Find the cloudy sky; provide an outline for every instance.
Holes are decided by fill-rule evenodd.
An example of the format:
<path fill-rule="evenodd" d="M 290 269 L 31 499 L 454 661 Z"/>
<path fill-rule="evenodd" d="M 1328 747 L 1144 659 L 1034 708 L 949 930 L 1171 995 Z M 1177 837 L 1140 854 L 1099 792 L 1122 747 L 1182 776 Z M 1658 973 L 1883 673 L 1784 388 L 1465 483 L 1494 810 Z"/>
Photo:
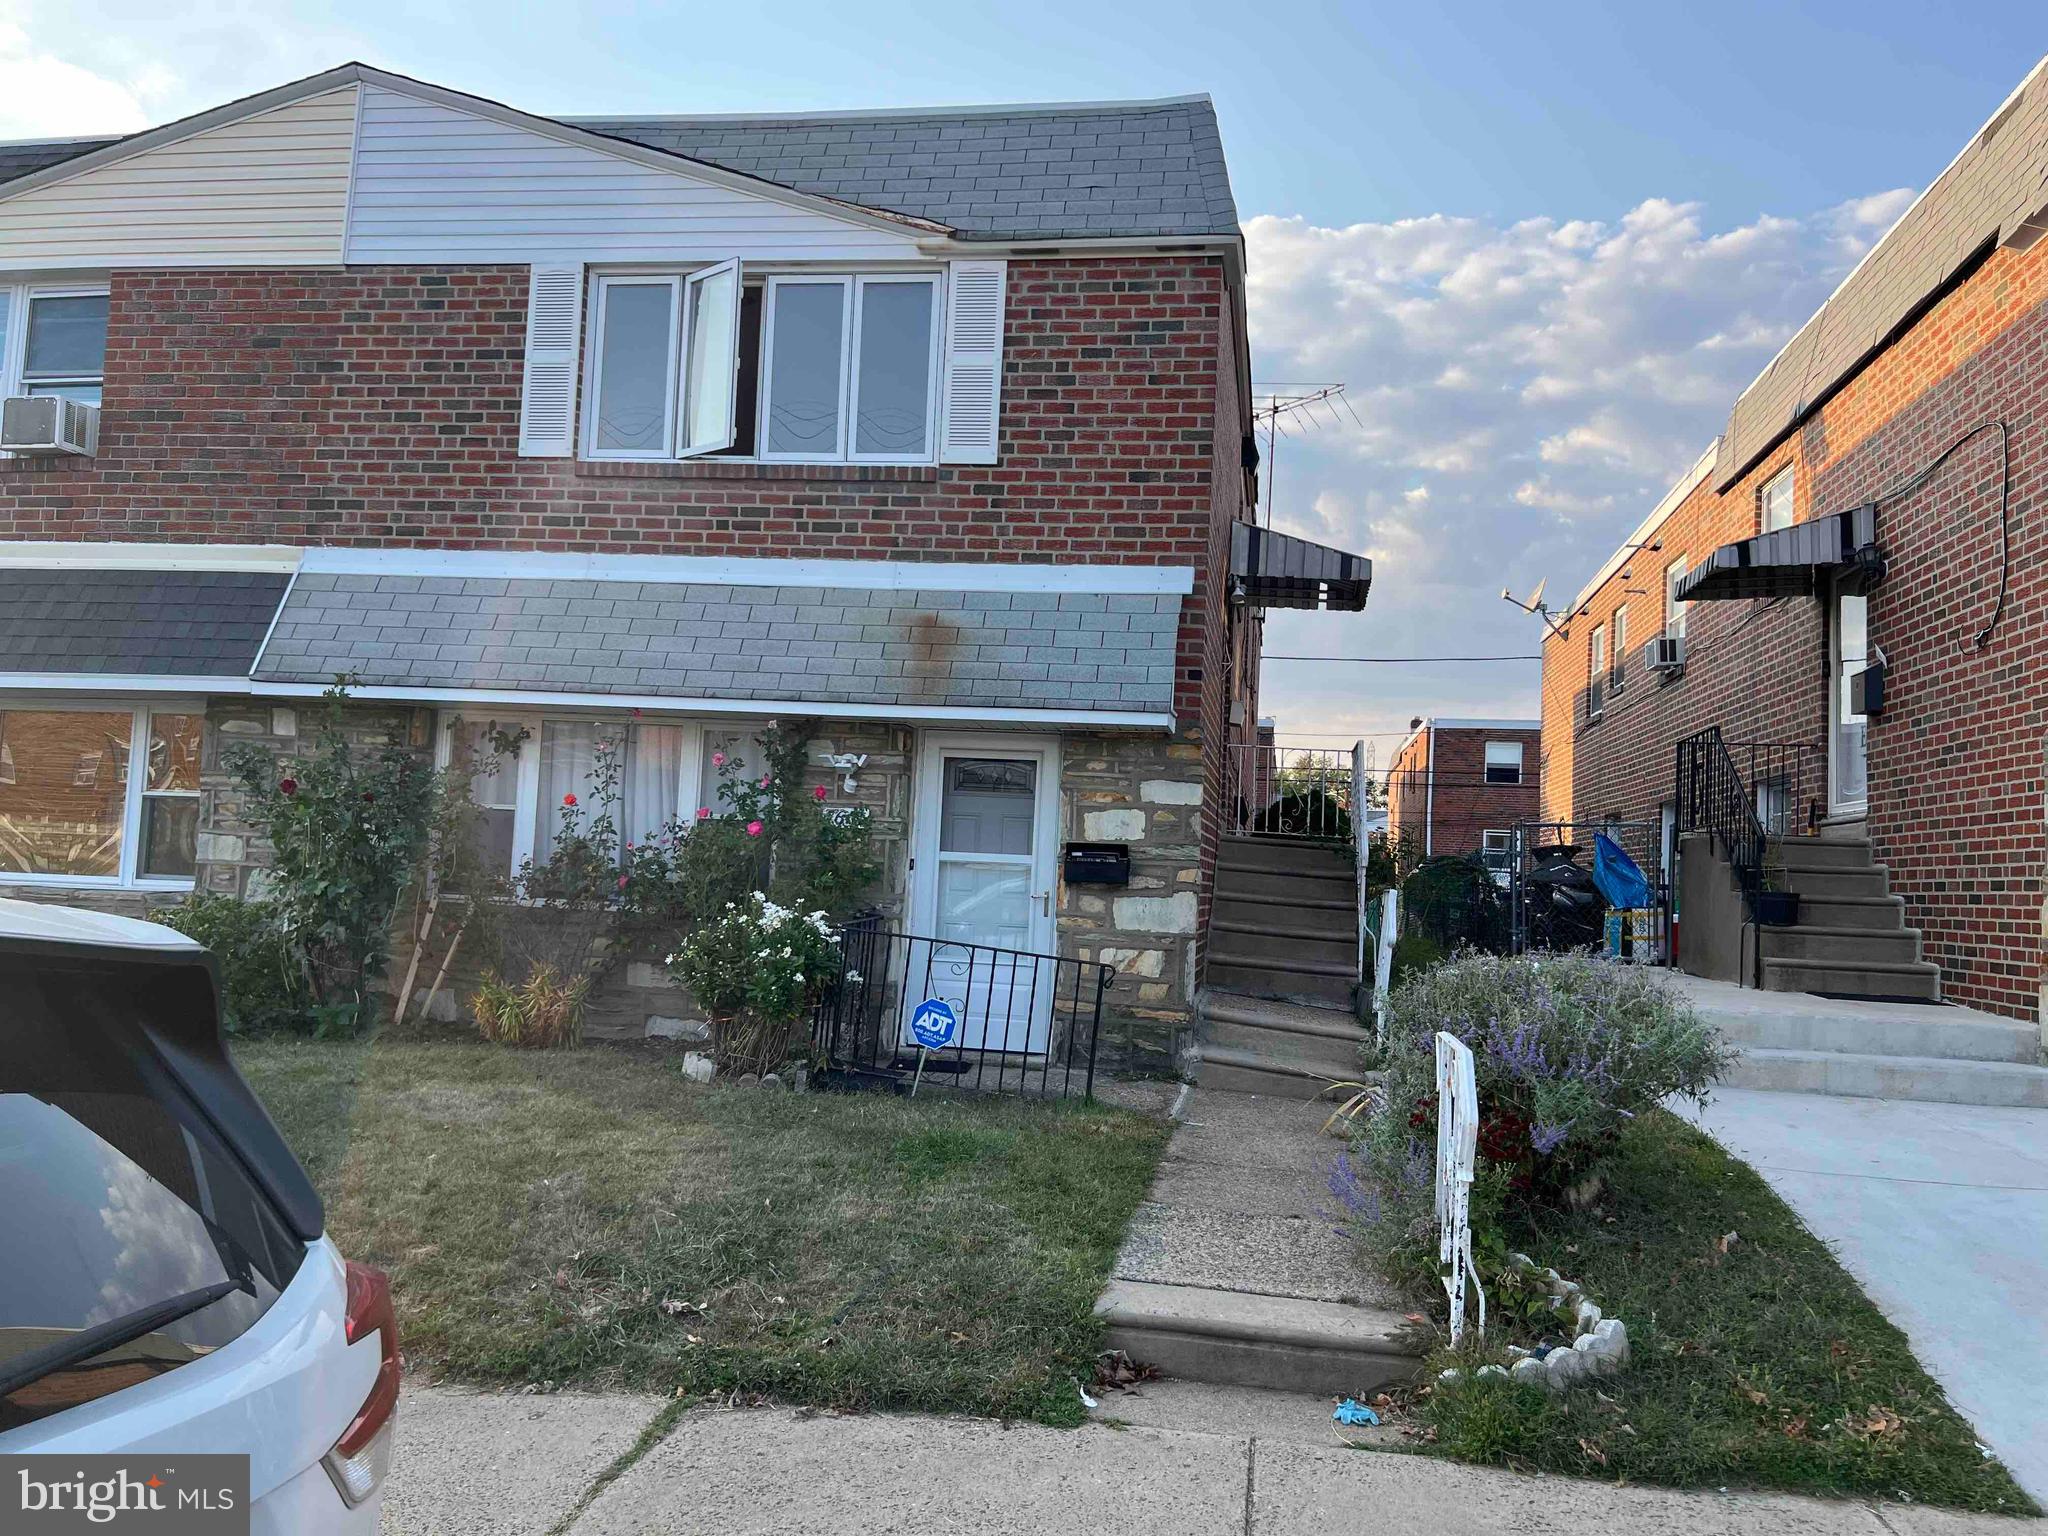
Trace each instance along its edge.
<path fill-rule="evenodd" d="M 1531 653 L 1539 631 L 1496 596 L 1543 579 L 1568 598 L 1721 427 L 1734 396 L 2048 48 L 2048 14 L 2037 0 L 1980 0 L 1939 13 L 1916 0 L 1696 6 L 1490 0 L 1256 7 L 1218 0 L 1152 4 L 1038 0 L 1027 6 L 791 0 L 770 8 L 365 0 L 225 0 L 183 9 L 152 0 L 0 0 L 0 139 L 132 130 L 355 58 L 545 112 L 680 112 L 1153 96 L 1206 90 L 1216 98 L 1250 252 L 1255 376 L 1262 381 L 1343 381 L 1354 411 L 1279 444 L 1274 522 L 1375 558 L 1376 586 L 1364 616 L 1276 615 L 1268 652 L 1360 656 Z M 1535 664 L 1352 666 L 1270 661 L 1264 703 L 1298 745 L 1372 732 L 1383 760 L 1411 714 L 1534 715 Z"/>

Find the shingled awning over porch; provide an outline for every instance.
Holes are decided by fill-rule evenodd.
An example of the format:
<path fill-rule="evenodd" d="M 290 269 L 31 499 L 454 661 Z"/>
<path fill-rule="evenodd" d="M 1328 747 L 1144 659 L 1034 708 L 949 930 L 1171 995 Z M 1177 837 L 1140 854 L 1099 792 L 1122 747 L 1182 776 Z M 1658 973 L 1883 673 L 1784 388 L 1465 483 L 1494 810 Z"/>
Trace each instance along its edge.
<path fill-rule="evenodd" d="M 1723 546 L 1706 557 L 1677 584 L 1673 597 L 1682 602 L 1812 595 L 1826 576 L 1855 562 L 1862 551 L 1876 549 L 1874 504 L 1828 515 Z"/>
<path fill-rule="evenodd" d="M 1231 566 L 1231 597 L 1250 606 L 1359 611 L 1365 608 L 1372 578 L 1371 560 L 1243 521 L 1233 526 Z"/>

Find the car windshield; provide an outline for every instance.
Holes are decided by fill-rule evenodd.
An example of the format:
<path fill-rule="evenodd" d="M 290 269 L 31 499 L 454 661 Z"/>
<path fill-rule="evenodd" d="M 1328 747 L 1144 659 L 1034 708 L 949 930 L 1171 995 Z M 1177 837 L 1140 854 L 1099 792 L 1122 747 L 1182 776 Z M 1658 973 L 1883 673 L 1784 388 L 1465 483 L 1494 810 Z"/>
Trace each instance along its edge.
<path fill-rule="evenodd" d="M 144 1000 L 121 995 L 135 980 L 123 967 L 100 976 L 63 966 L 50 972 L 10 970 L 8 1004 L 0 1010 L 0 1231 L 8 1234 L 4 1271 L 0 1271 L 0 1378 L 40 1351 L 61 1354 L 72 1337 L 229 1281 L 236 1285 L 183 1317 L 38 1377 L 0 1399 L 0 1431 L 108 1394 L 189 1363 L 241 1335 L 260 1317 L 304 1260 L 306 1251 L 244 1168 L 133 1032 L 101 1023 L 136 1016 Z"/>

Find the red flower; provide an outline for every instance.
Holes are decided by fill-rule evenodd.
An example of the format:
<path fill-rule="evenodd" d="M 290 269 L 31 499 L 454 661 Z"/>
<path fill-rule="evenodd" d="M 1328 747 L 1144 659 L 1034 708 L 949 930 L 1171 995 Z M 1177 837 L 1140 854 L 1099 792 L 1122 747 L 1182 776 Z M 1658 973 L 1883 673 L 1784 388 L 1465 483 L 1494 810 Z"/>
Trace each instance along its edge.
<path fill-rule="evenodd" d="M 281 793 L 287 796 L 295 795 L 298 786 L 295 778 L 287 777 L 280 781 L 278 787 Z"/>
<path fill-rule="evenodd" d="M 365 792 L 362 797 L 364 803 L 372 805 L 375 801 L 375 797 L 373 793 Z"/>
<path fill-rule="evenodd" d="M 708 807 L 700 807 L 697 813 L 697 820 L 705 820 L 710 819 L 712 812 Z"/>
<path fill-rule="evenodd" d="M 815 799 L 821 802 L 827 799 L 828 795 L 828 790 L 824 785 L 814 786 L 814 795 Z"/>
<path fill-rule="evenodd" d="M 575 807 L 578 803 L 575 793 L 566 793 L 563 798 L 562 803 L 564 807 Z"/>
<path fill-rule="evenodd" d="M 749 823 L 746 828 L 747 834 L 751 837 L 759 837 L 763 830 L 763 823 L 757 820 Z"/>
<path fill-rule="evenodd" d="M 623 890 L 627 888 L 628 884 L 628 877 L 622 875 L 618 880 L 617 885 L 618 889 Z"/>

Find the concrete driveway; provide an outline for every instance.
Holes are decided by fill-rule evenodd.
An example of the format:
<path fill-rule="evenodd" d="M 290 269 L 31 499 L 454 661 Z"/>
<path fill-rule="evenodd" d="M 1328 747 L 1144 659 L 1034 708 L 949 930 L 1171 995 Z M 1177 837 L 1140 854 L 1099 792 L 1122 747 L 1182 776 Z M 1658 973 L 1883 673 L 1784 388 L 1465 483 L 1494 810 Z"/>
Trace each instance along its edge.
<path fill-rule="evenodd" d="M 1908 1337 L 1923 1363 L 2027 1491 L 2048 1505 L 2048 1114 L 2045 1110 L 1719 1089 L 1701 1118 L 1705 1128 L 1764 1175 Z"/>

